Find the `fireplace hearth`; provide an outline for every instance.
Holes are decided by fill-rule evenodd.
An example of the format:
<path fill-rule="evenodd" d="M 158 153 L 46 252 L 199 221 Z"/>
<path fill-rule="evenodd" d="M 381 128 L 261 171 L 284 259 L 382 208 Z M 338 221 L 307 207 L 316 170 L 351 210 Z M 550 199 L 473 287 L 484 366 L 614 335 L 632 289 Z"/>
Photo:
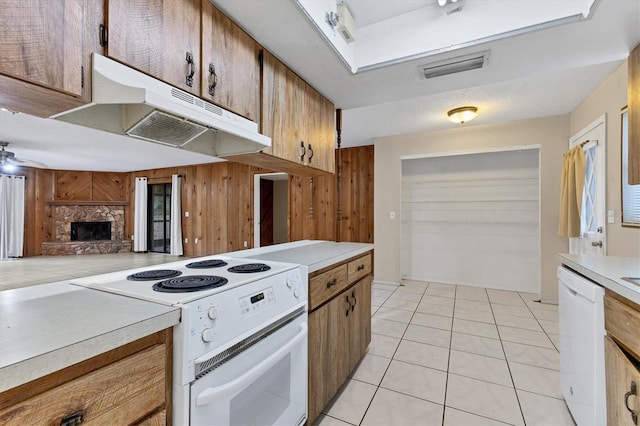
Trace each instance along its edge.
<path fill-rule="evenodd" d="M 94 241 L 111 240 L 111 222 L 71 222 L 70 235 L 71 241 Z"/>

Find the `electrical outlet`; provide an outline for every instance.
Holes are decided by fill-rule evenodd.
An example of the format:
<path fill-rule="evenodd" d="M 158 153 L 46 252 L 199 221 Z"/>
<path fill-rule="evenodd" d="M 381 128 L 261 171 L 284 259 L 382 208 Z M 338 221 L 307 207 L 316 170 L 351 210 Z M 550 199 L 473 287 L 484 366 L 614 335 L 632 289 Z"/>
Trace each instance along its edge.
<path fill-rule="evenodd" d="M 187 244 L 188 244 L 189 241 L 188 238 L 184 238 L 184 243 Z"/>
<path fill-rule="evenodd" d="M 187 211 L 185 211 L 184 215 L 186 216 L 184 217 L 189 217 L 190 215 L 191 214 Z"/>
<path fill-rule="evenodd" d="M 244 241 L 244 248 L 247 248 L 248 246 L 248 242 L 246 241 Z"/>
<path fill-rule="evenodd" d="M 194 239 L 194 244 L 198 244 L 199 240 L 197 237 Z"/>
<path fill-rule="evenodd" d="M 390 219 L 395 219 L 395 213 L 394 211 L 390 211 L 389 216 Z"/>

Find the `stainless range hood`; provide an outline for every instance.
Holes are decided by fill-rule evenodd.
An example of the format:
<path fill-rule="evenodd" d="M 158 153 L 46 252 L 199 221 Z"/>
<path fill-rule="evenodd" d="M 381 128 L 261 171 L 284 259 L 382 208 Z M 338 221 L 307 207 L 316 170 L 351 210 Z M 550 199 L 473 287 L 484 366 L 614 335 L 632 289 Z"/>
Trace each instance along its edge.
<path fill-rule="evenodd" d="M 271 145 L 271 139 L 259 133 L 256 123 L 219 107 L 113 60 L 94 53 L 92 71 L 92 103 L 55 115 L 51 118 L 101 130 L 217 157 L 256 152 Z"/>

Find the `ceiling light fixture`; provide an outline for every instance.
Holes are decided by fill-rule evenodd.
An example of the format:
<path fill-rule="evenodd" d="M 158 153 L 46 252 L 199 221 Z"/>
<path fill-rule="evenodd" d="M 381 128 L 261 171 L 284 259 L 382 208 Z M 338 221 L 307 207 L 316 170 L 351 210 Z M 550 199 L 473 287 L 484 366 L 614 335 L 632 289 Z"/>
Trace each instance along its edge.
<path fill-rule="evenodd" d="M 447 112 L 448 117 L 449 121 L 456 123 L 462 124 L 473 119 L 477 116 L 477 111 L 478 111 L 477 107 L 471 106 L 464 106 L 462 107 L 455 108 Z"/>

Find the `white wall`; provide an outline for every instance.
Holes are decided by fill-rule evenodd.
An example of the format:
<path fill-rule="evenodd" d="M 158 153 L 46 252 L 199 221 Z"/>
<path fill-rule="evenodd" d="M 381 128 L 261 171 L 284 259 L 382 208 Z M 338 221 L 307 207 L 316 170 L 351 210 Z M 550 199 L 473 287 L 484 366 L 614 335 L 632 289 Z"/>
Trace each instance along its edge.
<path fill-rule="evenodd" d="M 476 126 L 464 125 L 455 129 L 380 138 L 375 140 L 374 193 L 374 229 L 376 258 L 374 276 L 377 282 L 400 282 L 401 188 L 401 156 L 441 153 L 482 151 L 516 146 L 535 145 L 540 146 L 541 273 L 541 288 L 540 295 L 544 301 L 557 301 L 557 288 L 556 269 L 559 264 L 556 253 L 568 251 L 568 241 L 557 236 L 559 190 L 563 155 L 568 146 L 569 130 L 569 115 Z M 389 219 L 390 210 L 395 212 L 395 219 Z"/>
<path fill-rule="evenodd" d="M 640 228 L 621 227 L 621 135 L 620 114 L 621 110 L 627 103 L 627 63 L 626 61 L 617 69 L 592 92 L 570 115 L 570 131 L 573 135 L 605 113 L 607 117 L 607 180 L 607 195 L 606 210 L 615 210 L 615 224 L 607 224 L 607 255 L 614 256 L 640 257 Z"/>

